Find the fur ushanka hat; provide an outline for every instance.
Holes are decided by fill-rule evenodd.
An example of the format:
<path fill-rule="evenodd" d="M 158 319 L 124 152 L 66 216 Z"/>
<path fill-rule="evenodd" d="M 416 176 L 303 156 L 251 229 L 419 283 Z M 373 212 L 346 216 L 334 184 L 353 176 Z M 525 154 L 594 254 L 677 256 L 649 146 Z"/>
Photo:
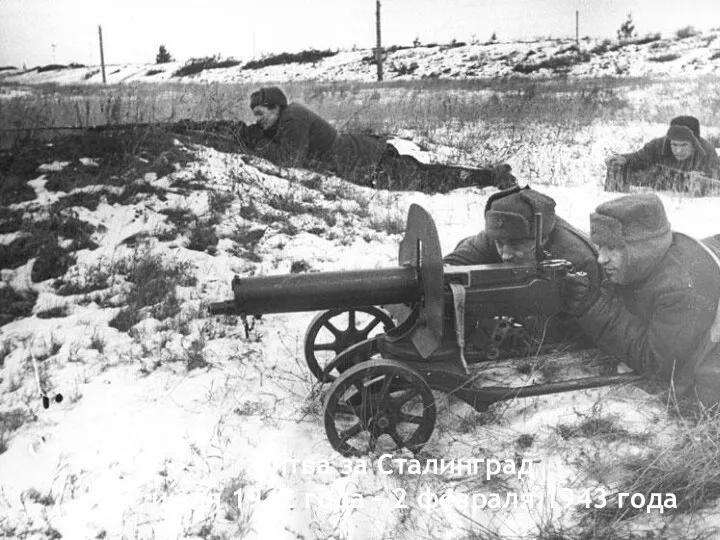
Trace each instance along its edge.
<path fill-rule="evenodd" d="M 253 109 L 258 106 L 262 106 L 271 107 L 278 106 L 281 108 L 285 108 L 288 103 L 285 95 L 279 87 L 265 87 L 253 92 L 250 97 L 250 108 Z"/>
<path fill-rule="evenodd" d="M 597 245 L 615 249 L 625 249 L 627 254 L 623 282 L 628 283 L 641 279 L 646 276 L 665 255 L 672 242 L 672 232 L 661 200 L 655 193 L 642 193 L 629 195 L 608 201 L 598 206 L 590 218 L 591 240 Z"/>
<path fill-rule="evenodd" d="M 555 201 L 551 198 L 528 187 L 515 187 L 495 194 L 488 199 L 485 210 L 485 233 L 494 240 L 512 241 L 533 239 L 535 234 L 534 217 L 536 213 L 542 214 L 542 237 L 547 238 L 554 227 L 556 219 L 555 210 Z"/>

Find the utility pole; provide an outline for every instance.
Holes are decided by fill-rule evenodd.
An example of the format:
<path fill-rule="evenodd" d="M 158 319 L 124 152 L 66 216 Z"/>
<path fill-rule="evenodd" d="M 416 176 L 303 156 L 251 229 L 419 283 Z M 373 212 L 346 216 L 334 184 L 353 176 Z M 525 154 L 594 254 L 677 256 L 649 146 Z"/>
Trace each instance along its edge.
<path fill-rule="evenodd" d="M 576 43 L 579 47 L 579 10 L 576 10 Z"/>
<path fill-rule="evenodd" d="M 106 84 L 106 74 L 104 56 L 102 30 L 101 26 L 99 24 L 98 28 L 99 34 L 99 38 L 100 54 L 102 74 L 103 84 Z"/>
<path fill-rule="evenodd" d="M 376 53 L 377 75 L 377 80 L 382 82 L 383 78 L 382 55 L 381 35 L 380 0 L 376 0 Z"/>

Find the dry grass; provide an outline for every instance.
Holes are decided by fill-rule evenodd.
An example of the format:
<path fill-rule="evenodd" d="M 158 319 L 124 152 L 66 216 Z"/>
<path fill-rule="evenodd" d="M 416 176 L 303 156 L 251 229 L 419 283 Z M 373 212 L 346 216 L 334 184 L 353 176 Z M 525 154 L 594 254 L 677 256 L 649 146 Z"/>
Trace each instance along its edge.
<path fill-rule="evenodd" d="M 641 118 L 652 120 L 661 112 L 663 120 L 689 110 L 706 110 L 705 123 L 716 124 L 720 111 L 698 106 L 705 96 L 713 93 L 705 80 L 684 81 L 641 79 L 609 79 L 535 81 L 522 79 L 497 81 L 485 79 L 396 81 L 381 83 L 332 83 L 300 82 L 282 83 L 283 88 L 292 101 L 302 102 L 343 129 L 394 133 L 404 128 L 426 133 L 455 125 L 541 122 L 565 126 L 569 129 L 599 120 L 634 121 Z M 40 127 L 57 126 L 80 126 L 124 123 L 176 121 L 185 118 L 200 120 L 233 118 L 252 121 L 246 105 L 249 95 L 258 85 L 233 83 L 197 84 L 162 83 L 121 85 L 102 87 L 40 85 L 32 97 L 19 97 L 0 102 L 0 128 L 14 126 Z M 655 109 L 644 104 L 632 104 L 622 97 L 625 91 L 636 88 L 655 89 L 664 87 L 681 92 L 689 101 L 677 99 L 668 104 L 672 111 Z M 485 94 L 484 90 L 496 91 L 501 99 Z"/>

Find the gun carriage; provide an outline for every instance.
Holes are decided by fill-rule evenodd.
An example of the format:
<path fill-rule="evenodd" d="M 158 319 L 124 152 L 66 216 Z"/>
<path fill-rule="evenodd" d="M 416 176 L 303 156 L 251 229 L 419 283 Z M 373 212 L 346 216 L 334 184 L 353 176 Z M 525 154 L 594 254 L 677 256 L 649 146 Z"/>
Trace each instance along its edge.
<path fill-rule="evenodd" d="M 350 271 L 256 277 L 232 279 L 233 300 L 210 304 L 210 314 L 233 314 L 245 317 L 265 314 L 324 310 L 312 320 L 305 337 L 305 357 L 311 371 L 321 382 L 332 383 L 325 397 L 324 418 L 326 433 L 331 445 L 344 456 L 358 456 L 374 451 L 380 442 L 418 452 L 431 437 L 437 417 L 433 390 L 454 395 L 480 412 L 499 401 L 591 388 L 638 380 L 637 373 L 589 377 L 553 383 L 510 387 L 482 386 L 481 374 L 472 374 L 467 364 L 498 359 L 523 327 L 516 322 L 526 317 L 552 317 L 560 312 L 563 280 L 574 269 L 565 260 L 541 260 L 540 238 L 536 238 L 538 258 L 533 264 L 519 265 L 509 263 L 443 267 L 437 230 L 429 213 L 414 203 L 409 211 L 405 236 L 399 246 L 399 267 Z M 398 325 L 380 306 L 406 306 Z M 319 361 L 319 352 L 330 352 L 329 361 Z M 347 328 L 336 322 L 347 317 Z M 542 231 L 537 214 L 535 231 Z M 331 338 L 319 339 L 322 332 Z M 469 340 L 465 329 L 471 329 Z"/>

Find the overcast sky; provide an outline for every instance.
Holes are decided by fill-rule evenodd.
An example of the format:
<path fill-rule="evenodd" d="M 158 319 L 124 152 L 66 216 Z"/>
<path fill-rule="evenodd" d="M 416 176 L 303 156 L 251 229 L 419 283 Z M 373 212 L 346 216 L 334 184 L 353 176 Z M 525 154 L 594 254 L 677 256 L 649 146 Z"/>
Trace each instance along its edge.
<path fill-rule="evenodd" d="M 179 60 L 216 54 L 246 60 L 270 53 L 295 52 L 310 48 L 331 49 L 375 46 L 375 0 L 272 0 L 247 2 L 242 0 L 0 0 L 0 65 L 33 66 L 55 63 L 99 64 L 98 25 L 102 25 L 106 64 L 153 62 L 160 44 L 165 44 L 170 53 Z M 409 45 L 417 37 L 423 42 L 469 41 L 474 38 L 485 41 L 495 32 L 500 41 L 546 36 L 575 37 L 575 10 L 580 11 L 580 35 L 614 38 L 619 27 L 631 12 L 638 34 L 661 32 L 668 34 L 688 25 L 703 30 L 720 26 L 720 0 L 382 0 L 383 45 Z"/>

